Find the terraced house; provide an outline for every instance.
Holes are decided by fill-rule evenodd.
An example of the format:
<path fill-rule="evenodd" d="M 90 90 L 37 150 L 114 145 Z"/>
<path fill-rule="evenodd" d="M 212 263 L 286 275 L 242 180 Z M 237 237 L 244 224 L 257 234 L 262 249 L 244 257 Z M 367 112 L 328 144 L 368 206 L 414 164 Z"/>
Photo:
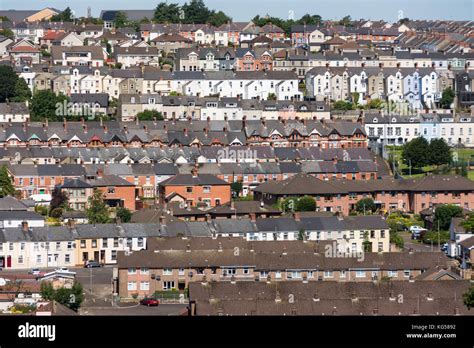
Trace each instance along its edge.
<path fill-rule="evenodd" d="M 363 261 L 353 257 L 332 258 L 330 253 L 325 254 L 325 248 L 315 243 L 298 241 L 288 242 L 247 242 L 236 239 L 219 238 L 215 239 L 201 237 L 189 239 L 176 238 L 148 240 L 148 250 L 126 254 L 119 251 L 117 264 L 118 276 L 115 290 L 122 298 L 130 298 L 135 294 L 141 297 L 149 296 L 156 291 L 183 290 L 195 283 L 222 282 L 237 284 L 243 282 L 303 282 L 311 283 L 320 281 L 357 282 L 368 282 L 388 276 L 395 282 L 417 278 L 430 269 L 438 267 L 448 267 L 449 261 L 441 252 L 425 253 L 366 253 Z"/>
<path fill-rule="evenodd" d="M 472 208 L 474 204 L 474 183 L 465 177 L 455 176 L 430 175 L 417 179 L 401 179 L 383 178 L 379 180 L 358 181 L 352 180 L 343 180 L 323 181 L 307 174 L 299 174 L 281 182 L 265 182 L 254 189 L 255 199 L 262 200 L 268 204 L 272 204 L 285 197 L 310 195 L 315 198 L 318 211 L 337 212 L 347 216 L 361 198 L 373 198 L 378 208 L 384 211 L 403 211 L 417 213 L 436 204 L 453 204 L 468 209 Z"/>

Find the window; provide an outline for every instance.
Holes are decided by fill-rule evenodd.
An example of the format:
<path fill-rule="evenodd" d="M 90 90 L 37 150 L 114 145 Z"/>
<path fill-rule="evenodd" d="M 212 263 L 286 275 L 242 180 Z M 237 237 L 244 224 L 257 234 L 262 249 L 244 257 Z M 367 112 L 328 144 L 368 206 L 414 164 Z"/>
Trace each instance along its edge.
<path fill-rule="evenodd" d="M 203 186 L 203 193 L 211 193 L 211 186 Z"/>
<path fill-rule="evenodd" d="M 409 278 L 411 274 L 411 271 L 409 270 L 404 270 L 404 277 Z"/>
<path fill-rule="evenodd" d="M 12 251 L 13 251 L 14 247 L 14 245 L 11 241 L 9 244 L 9 250 Z"/>
<path fill-rule="evenodd" d="M 324 278 L 333 278 L 333 272 L 331 271 L 325 271 L 324 274 Z"/>
<path fill-rule="evenodd" d="M 128 291 L 130 291 L 137 290 L 137 286 L 136 282 L 128 282 L 128 286 L 127 287 Z"/>
<path fill-rule="evenodd" d="M 144 244 L 143 237 L 139 237 L 137 241 L 137 246 L 141 248 L 142 246 L 143 248 Z"/>
<path fill-rule="evenodd" d="M 172 269 L 168 269 L 167 268 L 163 269 L 163 275 L 171 275 L 173 274 L 173 270 Z"/>
<path fill-rule="evenodd" d="M 145 291 L 149 290 L 149 282 L 147 281 L 141 281 L 140 284 L 140 290 L 145 290 Z"/>
<path fill-rule="evenodd" d="M 231 276 L 236 274 L 236 269 L 234 268 L 223 268 L 222 271 L 223 276 Z"/>
<path fill-rule="evenodd" d="M 245 267 L 247 268 L 243 268 L 243 274 L 245 275 L 249 275 L 250 273 L 249 268 Z"/>
<path fill-rule="evenodd" d="M 85 248 L 86 246 L 86 241 L 85 240 L 81 240 L 80 242 L 80 246 L 81 248 Z"/>
<path fill-rule="evenodd" d="M 116 261 L 117 259 L 117 250 L 112 250 L 111 253 L 111 259 L 112 261 Z"/>
<path fill-rule="evenodd" d="M 70 263 L 70 254 L 65 254 L 65 263 Z"/>
<path fill-rule="evenodd" d="M 382 252 L 383 250 L 383 242 L 378 242 L 378 252 Z"/>
<path fill-rule="evenodd" d="M 38 251 L 39 249 L 39 243 L 35 242 L 34 245 L 34 251 Z"/>
<path fill-rule="evenodd" d="M 136 268 L 128 268 L 128 274 L 131 275 L 135 275 L 137 273 Z"/>
<path fill-rule="evenodd" d="M 149 273 L 149 269 L 147 268 L 140 268 L 140 274 L 143 275 L 148 275 Z"/>
<path fill-rule="evenodd" d="M 366 272 L 364 271 L 356 271 L 356 278 L 365 278 L 366 276 Z"/>
<path fill-rule="evenodd" d="M 115 192 L 115 187 L 108 187 L 107 189 L 107 193 L 110 194 L 114 194 Z"/>
<path fill-rule="evenodd" d="M 392 270 L 388 271 L 388 277 L 392 277 L 391 278 L 397 277 L 398 273 L 397 271 L 390 271 Z"/>
<path fill-rule="evenodd" d="M 21 242 L 20 246 L 20 250 L 24 250 L 25 248 L 25 243 L 23 242 Z"/>
<path fill-rule="evenodd" d="M 18 263 L 21 264 L 23 263 L 23 257 L 21 254 L 18 258 Z"/>
<path fill-rule="evenodd" d="M 168 290 L 173 289 L 175 288 L 175 284 L 174 281 L 164 281 L 163 284 L 163 290 Z"/>
<path fill-rule="evenodd" d="M 42 256 L 40 255 L 36 255 L 36 263 L 42 263 Z"/>
<path fill-rule="evenodd" d="M 287 278 L 289 279 L 293 279 L 297 278 L 295 279 L 301 278 L 301 272 L 297 271 L 291 271 L 287 273 Z"/>
<path fill-rule="evenodd" d="M 178 273 L 179 276 L 184 276 L 185 274 L 185 269 L 183 268 L 179 268 Z"/>
<path fill-rule="evenodd" d="M 114 247 L 118 247 L 119 241 L 118 243 L 118 238 L 114 238 L 114 242 L 113 245 Z"/>
<path fill-rule="evenodd" d="M 193 187 L 186 187 L 186 192 L 188 193 L 192 193 L 193 191 Z"/>

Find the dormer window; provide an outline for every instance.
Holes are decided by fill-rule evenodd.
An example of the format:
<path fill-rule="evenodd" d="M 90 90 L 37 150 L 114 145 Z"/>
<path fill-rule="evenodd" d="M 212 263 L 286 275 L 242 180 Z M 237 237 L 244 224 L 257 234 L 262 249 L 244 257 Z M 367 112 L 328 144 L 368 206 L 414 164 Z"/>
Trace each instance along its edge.
<path fill-rule="evenodd" d="M 471 118 L 462 118 L 461 117 L 460 122 L 470 122 L 471 120 Z"/>

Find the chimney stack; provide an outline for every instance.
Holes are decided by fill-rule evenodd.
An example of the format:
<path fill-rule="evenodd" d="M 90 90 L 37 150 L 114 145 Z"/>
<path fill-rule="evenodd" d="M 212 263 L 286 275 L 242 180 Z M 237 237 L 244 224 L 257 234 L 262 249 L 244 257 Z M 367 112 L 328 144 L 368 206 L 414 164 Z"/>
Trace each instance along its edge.
<path fill-rule="evenodd" d="M 256 222 L 256 213 L 250 213 L 249 216 L 250 214 L 250 218 L 252 222 Z"/>
<path fill-rule="evenodd" d="M 192 177 L 195 178 L 198 176 L 198 167 L 196 164 L 191 171 Z"/>
<path fill-rule="evenodd" d="M 295 210 L 294 215 L 294 220 L 298 222 L 302 221 L 301 220 L 301 214 L 300 212 L 296 212 Z"/>

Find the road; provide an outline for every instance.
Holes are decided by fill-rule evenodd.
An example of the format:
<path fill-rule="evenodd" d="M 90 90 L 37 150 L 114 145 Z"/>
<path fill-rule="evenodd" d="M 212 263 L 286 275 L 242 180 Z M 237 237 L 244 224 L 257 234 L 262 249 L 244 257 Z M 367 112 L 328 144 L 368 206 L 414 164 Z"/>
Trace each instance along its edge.
<path fill-rule="evenodd" d="M 153 316 L 176 316 L 181 314 L 186 311 L 187 304 L 161 304 L 156 307 L 147 307 L 142 305 L 136 304 L 128 304 L 125 308 L 125 304 L 123 304 L 119 307 L 116 306 L 112 307 L 81 307 L 80 314 L 83 315 L 109 315 L 132 316 L 136 315 Z"/>
<path fill-rule="evenodd" d="M 409 250 L 411 249 L 416 252 L 425 252 L 436 251 L 440 251 L 440 248 L 439 248 L 437 243 L 432 245 L 433 246 L 422 243 L 416 240 L 412 240 L 411 238 L 411 234 L 407 232 L 402 232 L 404 233 L 399 233 L 402 237 L 404 241 L 404 248 L 405 250 Z"/>

